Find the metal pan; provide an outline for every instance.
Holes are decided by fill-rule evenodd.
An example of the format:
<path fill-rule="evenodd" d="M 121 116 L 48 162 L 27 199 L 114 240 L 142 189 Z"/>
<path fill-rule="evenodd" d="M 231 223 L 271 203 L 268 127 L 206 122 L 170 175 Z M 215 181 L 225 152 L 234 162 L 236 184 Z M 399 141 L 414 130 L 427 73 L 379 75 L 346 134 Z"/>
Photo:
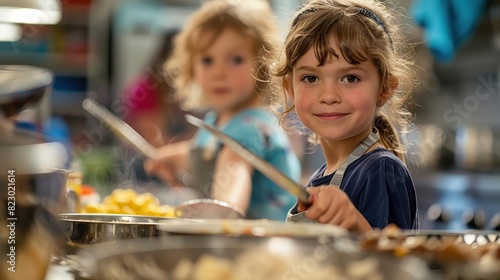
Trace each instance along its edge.
<path fill-rule="evenodd" d="M 152 238 L 160 236 L 160 230 L 156 227 L 164 222 L 175 218 L 146 216 L 134 215 L 106 214 L 98 214 L 92 213 L 86 214 L 72 213 L 70 214 L 60 214 L 59 217 L 63 224 L 65 247 L 66 253 L 73 253 L 82 248 L 101 243 L 114 242 L 119 240 L 143 238 Z M 212 200 L 194 200 L 182 205 L 178 209 L 182 211 L 184 219 L 191 218 L 203 218 L 208 219 L 212 217 L 224 217 L 227 219 L 232 219 L 244 217 L 244 215 L 223 202 Z M 208 209 L 203 212 L 202 209 Z"/>
<path fill-rule="evenodd" d="M 114 242 L 121 240 L 143 238 L 153 238 L 159 236 L 159 232 L 157 227 L 161 222 L 170 219 L 167 218 L 132 215 L 106 214 L 60 214 L 59 217 L 62 222 L 65 234 L 65 249 L 67 254 L 71 254 L 82 248 L 97 244 L 109 242 Z"/>

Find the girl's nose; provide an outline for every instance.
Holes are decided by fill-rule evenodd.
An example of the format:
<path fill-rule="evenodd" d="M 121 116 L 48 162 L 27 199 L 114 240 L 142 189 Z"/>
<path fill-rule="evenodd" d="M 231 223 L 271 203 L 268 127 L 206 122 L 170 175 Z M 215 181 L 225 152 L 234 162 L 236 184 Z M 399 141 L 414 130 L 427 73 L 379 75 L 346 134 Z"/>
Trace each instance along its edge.
<path fill-rule="evenodd" d="M 227 73 L 226 68 L 222 63 L 214 63 L 211 70 L 212 78 L 216 79 L 220 79 L 225 77 Z"/>
<path fill-rule="evenodd" d="M 320 96 L 319 100 L 321 103 L 328 104 L 340 103 L 341 101 L 341 97 L 339 93 L 339 89 L 332 83 L 324 83 L 322 87 L 320 89 Z"/>

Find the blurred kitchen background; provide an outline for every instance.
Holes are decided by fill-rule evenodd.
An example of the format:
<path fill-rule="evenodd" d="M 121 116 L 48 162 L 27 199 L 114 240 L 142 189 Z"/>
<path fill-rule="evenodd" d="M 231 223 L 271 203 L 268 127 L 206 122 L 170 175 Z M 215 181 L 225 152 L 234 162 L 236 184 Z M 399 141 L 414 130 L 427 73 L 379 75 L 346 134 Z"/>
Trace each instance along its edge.
<path fill-rule="evenodd" d="M 459 0 L 425 1 L 394 0 L 384 2 L 409 15 L 401 19 L 410 44 L 414 47 L 418 67 L 417 72 L 420 83 L 413 95 L 414 104 L 410 108 L 415 116 L 414 125 L 404 139 L 411 144 L 407 161 L 417 188 L 422 229 L 500 229 L 500 0 L 479 1 Z M 125 119 L 131 108 L 124 97 L 127 87 L 139 76 L 151 70 L 168 34 L 182 27 L 187 17 L 201 4 L 202 0 L 22 0 L 13 1 L 0 0 L 0 12 L 6 6 L 38 5 L 42 13 L 25 15 L 24 23 L 8 24 L 10 17 L 0 15 L 0 64 L 17 64 L 38 66 L 52 70 L 55 76 L 51 93 L 35 107 L 22 113 L 18 118 L 18 125 L 29 127 L 33 125 L 58 138 L 72 149 L 74 157 L 71 168 L 83 175 L 83 183 L 95 187 L 102 196 L 107 195 L 113 188 L 137 184 L 149 189 L 162 184 L 140 172 L 141 158 L 115 138 L 107 128 L 84 111 L 81 104 L 86 97 L 91 97 Z M 270 0 L 278 18 L 283 37 L 291 16 L 300 4 L 300 0 Z M 305 180 L 323 162 L 320 153 L 306 146 L 302 138 L 297 144 L 302 158 Z M 13 21 L 22 21 L 23 15 L 19 12 Z M 35 19 L 41 22 L 45 24 L 31 24 Z"/>

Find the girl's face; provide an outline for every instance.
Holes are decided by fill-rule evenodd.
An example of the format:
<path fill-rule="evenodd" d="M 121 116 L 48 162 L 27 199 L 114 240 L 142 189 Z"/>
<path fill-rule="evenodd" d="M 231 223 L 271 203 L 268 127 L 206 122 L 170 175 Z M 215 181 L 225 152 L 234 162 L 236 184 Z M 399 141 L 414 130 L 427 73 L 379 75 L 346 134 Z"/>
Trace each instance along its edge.
<path fill-rule="evenodd" d="M 339 141 L 358 136 L 364 133 L 368 134 L 372 127 L 377 107 L 377 101 L 381 92 L 379 77 L 376 67 L 369 61 L 354 65 L 347 62 L 342 55 L 334 39 L 330 38 L 330 45 L 340 57 L 333 56 L 321 67 L 311 47 L 297 62 L 292 72 L 287 89 L 295 105 L 297 114 L 302 123 L 321 138 L 328 141 Z"/>
<path fill-rule="evenodd" d="M 256 82 L 252 75 L 252 65 L 250 60 L 255 56 L 252 46 L 252 40 L 246 36 L 242 35 L 230 28 L 226 28 L 214 41 L 209 47 L 195 56 L 194 63 L 194 74 L 196 82 L 200 85 L 204 99 L 210 107 L 217 111 L 233 110 L 242 107 L 256 96 L 254 89 Z M 210 40 L 211 36 L 202 36 L 199 41 Z"/>

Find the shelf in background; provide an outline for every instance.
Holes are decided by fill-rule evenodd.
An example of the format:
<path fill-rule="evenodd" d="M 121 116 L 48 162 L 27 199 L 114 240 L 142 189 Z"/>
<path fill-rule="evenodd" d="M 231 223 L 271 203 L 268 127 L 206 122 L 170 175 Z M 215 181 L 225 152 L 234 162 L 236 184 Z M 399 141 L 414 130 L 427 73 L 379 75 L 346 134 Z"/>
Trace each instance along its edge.
<path fill-rule="evenodd" d="M 87 26 L 89 22 L 90 10 L 90 5 L 82 3 L 72 3 L 64 5 L 63 2 L 62 9 L 62 16 L 61 20 L 59 24 L 62 25 L 85 26 Z"/>
<path fill-rule="evenodd" d="M 82 107 L 82 101 L 86 98 L 87 94 L 86 92 L 74 91 L 60 91 L 54 90 L 51 95 L 51 111 L 53 115 L 68 116 L 84 116 L 85 111 Z"/>
<path fill-rule="evenodd" d="M 89 59 L 89 55 L 85 54 L 65 54 L 47 53 L 25 52 L 14 53 L 4 52 L 0 52 L 0 61 L 4 64 L 11 64 L 32 65 L 47 68 L 53 71 L 56 75 L 59 74 L 67 76 L 87 76 L 87 68 Z"/>

